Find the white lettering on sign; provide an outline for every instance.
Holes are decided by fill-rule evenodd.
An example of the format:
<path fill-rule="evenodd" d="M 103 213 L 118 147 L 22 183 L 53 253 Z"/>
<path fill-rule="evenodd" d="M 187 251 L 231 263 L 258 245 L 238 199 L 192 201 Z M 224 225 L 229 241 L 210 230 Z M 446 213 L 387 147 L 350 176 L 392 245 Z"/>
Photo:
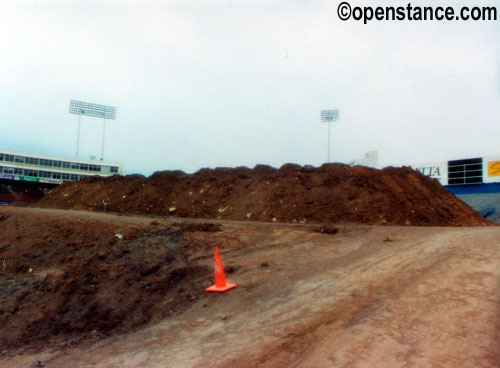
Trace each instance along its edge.
<path fill-rule="evenodd" d="M 424 175 L 435 178 L 440 177 L 441 175 L 439 166 L 430 166 L 428 167 L 420 167 L 414 168 L 418 171 Z"/>

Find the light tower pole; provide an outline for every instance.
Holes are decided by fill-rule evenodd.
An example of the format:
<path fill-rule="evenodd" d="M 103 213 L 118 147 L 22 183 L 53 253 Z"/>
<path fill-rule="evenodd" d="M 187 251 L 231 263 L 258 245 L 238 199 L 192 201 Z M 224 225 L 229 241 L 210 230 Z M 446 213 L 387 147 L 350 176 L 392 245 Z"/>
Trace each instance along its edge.
<path fill-rule="evenodd" d="M 323 122 L 327 122 L 328 124 L 328 137 L 327 162 L 330 163 L 330 151 L 331 127 L 331 123 L 334 122 L 338 121 L 339 117 L 339 110 L 322 110 L 321 113 L 321 121 Z"/>
<path fill-rule="evenodd" d="M 70 100 L 69 111 L 70 113 L 79 115 L 78 118 L 77 144 L 76 149 L 76 156 L 78 159 L 79 151 L 80 132 L 81 116 L 86 115 L 91 117 L 102 118 L 103 120 L 103 133 L 102 138 L 101 161 L 104 157 L 105 131 L 106 119 L 112 120 L 116 120 L 116 107 L 109 106 L 90 103 L 80 101 Z"/>

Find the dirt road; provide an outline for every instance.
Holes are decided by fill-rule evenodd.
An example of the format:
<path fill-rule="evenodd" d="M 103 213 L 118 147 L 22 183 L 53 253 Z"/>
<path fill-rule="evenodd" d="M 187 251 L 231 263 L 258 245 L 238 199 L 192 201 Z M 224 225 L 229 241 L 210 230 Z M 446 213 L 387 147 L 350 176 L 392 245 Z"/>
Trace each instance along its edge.
<path fill-rule="evenodd" d="M 219 246 L 228 279 L 239 286 L 223 295 L 202 293 L 212 275 L 206 275 L 189 306 L 162 319 L 150 321 L 147 325 L 132 332 L 66 346 L 49 344 L 40 351 L 13 350 L 1 356 L 0 367 L 35 367 L 39 360 L 41 367 L 332 367 L 500 367 L 500 227 L 473 227 L 469 228 L 337 226 L 338 232 L 331 234 L 317 232 L 318 226 L 233 222 L 217 222 L 222 226 L 219 232 L 194 231 L 183 234 L 189 243 L 200 246 L 188 255 L 188 265 L 211 270 L 213 246 Z M 127 227 L 148 235 L 152 226 L 171 226 L 176 220 L 129 217 L 65 211 L 1 208 L 0 215 L 9 218 L 0 223 L 3 227 L 8 221 L 47 222 L 49 227 L 63 220 L 104 230 L 106 226 Z M 16 239 L 11 228 L 9 252 L 16 247 Z M 25 277 L 25 270 L 10 277 Z M 145 245 L 148 237 L 139 237 Z"/>

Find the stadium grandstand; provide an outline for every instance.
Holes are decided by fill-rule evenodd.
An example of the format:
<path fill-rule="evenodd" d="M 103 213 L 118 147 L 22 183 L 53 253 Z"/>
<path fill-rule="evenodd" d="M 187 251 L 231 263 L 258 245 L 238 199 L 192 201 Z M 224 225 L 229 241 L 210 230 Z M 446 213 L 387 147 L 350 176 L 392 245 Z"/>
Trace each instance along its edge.
<path fill-rule="evenodd" d="M 411 165 L 415 169 L 426 175 L 436 179 L 449 191 L 468 204 L 477 211 L 484 217 L 496 222 L 500 222 L 500 155 L 490 156 L 428 163 Z"/>
<path fill-rule="evenodd" d="M 75 181 L 87 177 L 96 176 L 102 176 L 123 175 L 123 166 L 117 163 L 105 161 L 89 160 L 46 155 L 3 149 L 0 149 L 0 204 L 7 204 L 15 201 L 26 202 L 34 202 L 43 196 L 45 192 L 54 186 L 62 183 L 66 181 Z"/>

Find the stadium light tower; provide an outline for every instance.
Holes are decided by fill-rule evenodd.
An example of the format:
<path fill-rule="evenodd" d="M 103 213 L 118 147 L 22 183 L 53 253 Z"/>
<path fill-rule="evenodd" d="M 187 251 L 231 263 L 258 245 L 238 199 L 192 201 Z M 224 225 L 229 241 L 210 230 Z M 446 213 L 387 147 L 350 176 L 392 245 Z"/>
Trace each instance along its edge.
<path fill-rule="evenodd" d="M 116 120 L 116 107 L 109 106 L 96 104 L 73 100 L 70 101 L 69 110 L 70 113 L 78 115 L 78 127 L 77 136 L 76 157 L 78 157 L 79 151 L 80 129 L 81 120 L 81 116 L 84 115 L 103 119 L 103 128 L 102 143 L 101 160 L 105 159 L 104 158 L 105 130 L 107 119 L 112 120 Z"/>
<path fill-rule="evenodd" d="M 338 121 L 339 117 L 339 110 L 322 110 L 321 113 L 321 121 L 323 122 L 327 122 L 328 124 L 328 147 L 327 162 L 330 163 L 330 139 L 331 133 L 330 135 L 331 127 L 331 122 L 335 122 Z"/>

